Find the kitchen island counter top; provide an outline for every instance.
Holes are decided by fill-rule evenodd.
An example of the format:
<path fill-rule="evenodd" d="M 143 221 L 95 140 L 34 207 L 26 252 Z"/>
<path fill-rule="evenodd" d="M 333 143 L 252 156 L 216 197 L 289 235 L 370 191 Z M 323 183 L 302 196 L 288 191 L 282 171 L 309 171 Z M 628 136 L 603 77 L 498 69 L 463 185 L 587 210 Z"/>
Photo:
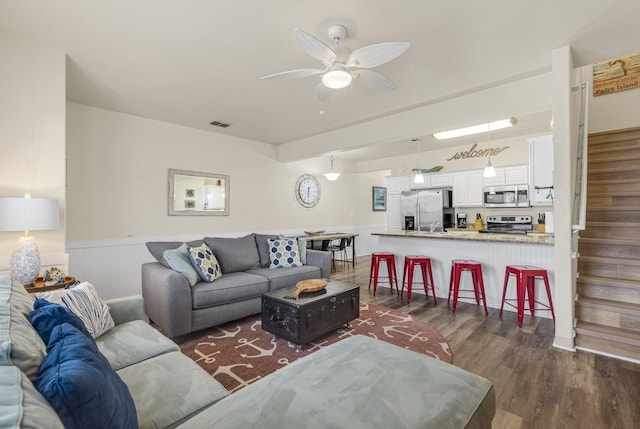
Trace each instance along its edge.
<path fill-rule="evenodd" d="M 505 273 L 505 266 L 510 265 L 524 264 L 547 269 L 552 294 L 555 290 L 553 235 L 534 232 L 526 234 L 512 234 L 480 233 L 475 230 L 450 230 L 446 232 L 395 231 L 372 232 L 372 238 L 377 241 L 373 251 L 393 253 L 401 273 L 405 256 L 414 255 L 423 255 L 430 258 L 433 274 L 433 281 L 437 297 L 447 301 L 449 289 L 451 266 L 453 259 L 471 259 L 481 263 L 484 281 L 487 306 L 496 309 L 501 307 Z M 535 289 L 536 301 L 547 302 L 545 287 L 538 285 Z M 462 279 L 461 289 L 471 289 L 471 274 L 465 274 Z M 507 291 L 507 299 L 515 299 L 517 294 L 513 282 Z M 421 284 L 422 280 L 420 270 L 416 270 L 414 282 Z M 423 288 L 414 286 L 412 293 L 424 294 Z M 387 275 L 384 263 L 380 268 L 383 276 Z M 550 317 L 549 312 L 539 312 L 541 317 Z M 505 311 L 515 311 L 514 307 L 504 306 Z M 474 299 L 465 301 L 475 304 Z"/>
<path fill-rule="evenodd" d="M 456 229 L 443 232 L 411 231 L 385 231 L 372 233 L 372 235 L 394 237 L 402 237 L 424 239 L 470 240 L 475 241 L 503 242 L 508 243 L 522 243 L 531 244 L 550 245 L 554 245 L 554 238 L 553 234 L 549 234 L 533 232 L 525 234 L 507 234 L 485 233 L 480 233 L 474 230 L 465 230 Z"/>

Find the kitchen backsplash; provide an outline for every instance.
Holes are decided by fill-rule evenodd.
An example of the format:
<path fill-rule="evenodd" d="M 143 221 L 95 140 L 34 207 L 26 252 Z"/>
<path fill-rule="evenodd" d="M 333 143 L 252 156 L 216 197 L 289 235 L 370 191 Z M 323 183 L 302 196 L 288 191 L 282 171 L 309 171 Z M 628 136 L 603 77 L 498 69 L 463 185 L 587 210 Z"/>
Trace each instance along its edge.
<path fill-rule="evenodd" d="M 461 213 L 466 213 L 467 215 L 468 228 L 473 229 L 475 217 L 477 213 L 480 213 L 484 223 L 488 215 L 531 215 L 533 224 L 537 225 L 539 217 L 539 214 L 547 212 L 553 212 L 553 206 L 536 206 L 538 207 L 518 208 L 497 208 L 475 207 L 459 207 L 455 209 L 456 214 Z"/>

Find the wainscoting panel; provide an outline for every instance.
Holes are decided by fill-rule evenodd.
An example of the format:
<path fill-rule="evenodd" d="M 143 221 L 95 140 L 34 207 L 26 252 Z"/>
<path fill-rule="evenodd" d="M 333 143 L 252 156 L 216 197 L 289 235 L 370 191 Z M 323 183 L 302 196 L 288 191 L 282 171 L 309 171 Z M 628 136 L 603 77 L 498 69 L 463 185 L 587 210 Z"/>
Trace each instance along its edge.
<path fill-rule="evenodd" d="M 149 241 L 187 241 L 200 239 L 206 236 L 231 237 L 239 237 L 251 233 L 245 232 L 218 234 L 214 233 L 205 233 L 200 236 L 191 235 L 180 237 L 173 236 L 132 238 L 113 240 L 79 241 L 68 243 L 69 265 L 68 274 L 74 276 L 81 281 L 88 281 L 95 286 L 100 296 L 104 299 L 108 299 L 141 294 L 141 264 L 148 262 L 154 262 L 153 258 L 147 249 L 145 243 Z M 328 232 L 353 232 L 359 234 L 355 242 L 357 256 L 371 254 L 371 249 L 377 246 L 378 236 L 371 236 L 372 232 L 386 231 L 386 225 L 368 225 L 366 226 L 356 226 L 321 227 L 313 229 L 324 229 Z M 255 231 L 259 233 L 272 233 L 288 235 L 299 235 L 301 231 L 284 231 Z"/>

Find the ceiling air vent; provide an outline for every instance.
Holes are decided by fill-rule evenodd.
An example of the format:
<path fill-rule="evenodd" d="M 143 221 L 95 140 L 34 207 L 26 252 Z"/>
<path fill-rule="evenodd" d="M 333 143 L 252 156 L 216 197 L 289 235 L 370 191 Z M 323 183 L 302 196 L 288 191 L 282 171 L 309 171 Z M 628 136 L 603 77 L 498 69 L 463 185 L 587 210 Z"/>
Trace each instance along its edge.
<path fill-rule="evenodd" d="M 218 121 L 213 121 L 209 123 L 211 124 L 209 125 L 218 126 L 216 127 L 226 128 L 230 126 L 231 124 Z"/>

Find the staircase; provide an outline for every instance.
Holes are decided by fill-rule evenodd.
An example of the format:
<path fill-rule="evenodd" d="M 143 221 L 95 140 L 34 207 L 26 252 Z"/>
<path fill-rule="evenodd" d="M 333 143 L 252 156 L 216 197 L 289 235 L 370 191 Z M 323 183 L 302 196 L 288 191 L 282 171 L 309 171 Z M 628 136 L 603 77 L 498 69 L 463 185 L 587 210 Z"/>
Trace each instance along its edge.
<path fill-rule="evenodd" d="M 586 229 L 580 233 L 578 267 L 576 315 L 576 347 L 635 360 L 640 360 L 640 128 L 593 134 L 589 136 Z"/>

